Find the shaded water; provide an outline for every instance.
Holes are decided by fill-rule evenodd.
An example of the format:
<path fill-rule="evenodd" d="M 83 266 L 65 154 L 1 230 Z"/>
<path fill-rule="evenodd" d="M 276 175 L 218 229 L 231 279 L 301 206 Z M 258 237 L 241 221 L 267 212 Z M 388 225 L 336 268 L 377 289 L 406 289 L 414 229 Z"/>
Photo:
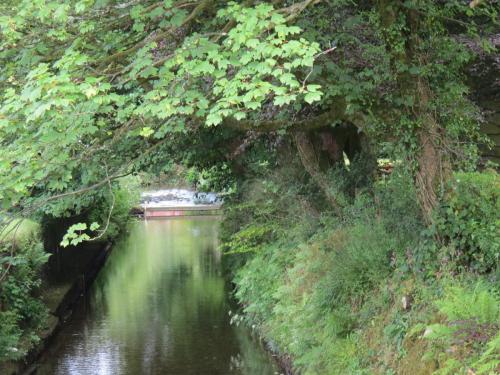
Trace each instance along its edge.
<path fill-rule="evenodd" d="M 184 218 L 180 219 L 135 222 L 126 238 L 116 246 L 92 287 L 86 301 L 82 302 L 44 357 L 38 373 L 45 374 L 218 374 L 275 374 L 277 370 L 271 358 L 245 328 L 229 324 L 229 310 L 228 293 L 220 267 L 220 257 L 216 250 L 218 222 L 215 218 Z"/>

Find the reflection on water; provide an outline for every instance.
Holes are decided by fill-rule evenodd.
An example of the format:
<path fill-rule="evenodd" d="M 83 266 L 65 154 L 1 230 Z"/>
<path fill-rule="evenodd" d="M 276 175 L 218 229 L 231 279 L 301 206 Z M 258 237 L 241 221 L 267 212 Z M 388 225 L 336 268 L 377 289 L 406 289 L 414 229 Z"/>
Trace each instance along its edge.
<path fill-rule="evenodd" d="M 244 328 L 229 325 L 227 293 L 221 272 L 219 255 L 216 251 L 218 221 L 212 218 L 195 218 L 189 219 L 136 222 L 125 240 L 117 245 L 93 286 L 86 302 L 81 304 L 68 324 L 56 338 L 56 342 L 46 354 L 38 373 L 45 374 L 257 374 L 275 374 L 276 368 L 268 355 Z"/>

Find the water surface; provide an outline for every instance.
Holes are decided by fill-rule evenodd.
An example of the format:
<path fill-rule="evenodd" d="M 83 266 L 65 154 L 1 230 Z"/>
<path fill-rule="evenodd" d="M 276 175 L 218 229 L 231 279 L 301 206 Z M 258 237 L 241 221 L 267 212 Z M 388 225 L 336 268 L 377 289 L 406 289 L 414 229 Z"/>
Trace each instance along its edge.
<path fill-rule="evenodd" d="M 218 221 L 212 217 L 202 217 L 134 222 L 122 243 L 117 244 L 86 298 L 78 307 L 42 360 L 42 364 L 38 373 L 45 374 L 83 375 L 92 374 L 219 374 L 276 374 L 277 370 L 271 358 L 245 328 L 230 325 L 228 291 L 220 268 L 220 256 L 216 250 Z"/>

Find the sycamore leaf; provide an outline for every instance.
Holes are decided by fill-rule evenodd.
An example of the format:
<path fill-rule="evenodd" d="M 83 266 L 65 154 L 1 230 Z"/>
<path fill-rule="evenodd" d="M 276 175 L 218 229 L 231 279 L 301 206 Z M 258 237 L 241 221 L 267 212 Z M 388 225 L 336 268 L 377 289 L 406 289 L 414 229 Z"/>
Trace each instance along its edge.
<path fill-rule="evenodd" d="M 140 132 L 139 135 L 145 138 L 146 138 L 150 137 L 154 132 L 154 130 L 149 127 L 143 127 Z"/>
<path fill-rule="evenodd" d="M 61 247 L 66 247 L 70 245 L 74 246 L 82 242 L 90 239 L 89 235 L 82 232 L 87 229 L 87 223 L 76 223 L 68 228 L 67 233 L 63 237 L 62 241 L 60 243 Z"/>
<path fill-rule="evenodd" d="M 320 92 L 309 92 L 305 95 L 304 99 L 307 103 L 312 104 L 312 103 L 320 100 L 322 95 L 322 93 Z"/>

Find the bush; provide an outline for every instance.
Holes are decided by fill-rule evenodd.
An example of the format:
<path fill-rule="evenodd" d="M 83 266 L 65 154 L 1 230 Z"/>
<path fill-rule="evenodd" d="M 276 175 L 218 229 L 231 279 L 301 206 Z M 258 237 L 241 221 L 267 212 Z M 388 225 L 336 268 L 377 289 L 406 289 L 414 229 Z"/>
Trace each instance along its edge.
<path fill-rule="evenodd" d="M 276 241 L 266 244 L 238 271 L 235 282 L 238 286 L 236 294 L 250 323 L 256 325 L 263 336 L 293 357 L 295 366 L 305 373 L 322 374 L 363 373 L 362 353 L 363 343 L 358 340 L 359 318 L 356 311 L 368 294 L 374 290 L 389 276 L 393 268 L 390 255 L 396 250 L 396 240 L 387 233 L 381 222 L 372 218 L 353 223 L 349 226 L 320 231 L 306 242 L 298 245 L 292 242 Z M 294 233 L 289 233 L 290 239 L 295 237 Z"/>
<path fill-rule="evenodd" d="M 413 241 L 418 241 L 418 238 L 424 228 L 421 214 L 412 177 L 402 171 L 397 170 L 388 178 L 377 182 L 375 189 L 376 198 L 380 211 L 380 216 L 386 230 L 394 236 L 402 240 Z"/>
<path fill-rule="evenodd" d="M 330 286 L 325 282 L 325 275 L 334 265 L 331 251 L 325 249 L 328 242 L 324 237 L 318 237 L 306 244 L 298 246 L 282 243 L 275 243 L 257 254 L 238 272 L 235 280 L 238 286 L 236 296 L 243 305 L 243 309 L 249 322 L 257 327 L 260 333 L 277 348 L 293 357 L 295 367 L 305 374 L 331 374 L 358 373 L 352 370 L 358 367 L 357 354 L 362 345 L 352 333 L 353 326 L 353 315 L 348 306 L 324 304 L 323 296 Z"/>
<path fill-rule="evenodd" d="M 22 330 L 19 323 L 19 316 L 15 312 L 11 311 L 0 311 L 0 320 L 3 324 L 0 324 L 0 362 L 12 359 L 17 359 L 22 353 L 20 353 L 17 347 L 22 335 Z"/>
<path fill-rule="evenodd" d="M 480 173 L 457 173 L 454 177 L 446 194 L 443 205 L 437 210 L 434 230 L 445 246 L 445 252 L 458 267 L 470 268 L 474 271 L 486 273 L 499 267 L 500 253 L 500 201 L 500 178 L 494 170 Z"/>
<path fill-rule="evenodd" d="M 115 239 L 125 226 L 130 217 L 130 211 L 134 203 L 138 201 L 138 196 L 135 191 L 120 187 L 113 189 L 114 199 L 114 205 L 106 232 L 104 234 L 100 239 L 102 241 L 109 241 Z M 100 230 L 103 230 L 108 220 L 108 216 L 112 201 L 112 197 L 107 197 L 106 199 L 102 199 L 99 204 L 94 205 L 91 209 L 88 218 L 89 223 L 96 222 L 100 224 Z"/>
<path fill-rule="evenodd" d="M 41 241 L 37 232 L 31 231 L 29 235 L 19 238 L 16 242 L 8 241 L 0 243 L 0 278 L 0 323 L 0 361 L 20 359 L 38 340 L 37 332 L 44 326 L 48 313 L 46 308 L 36 296 L 37 290 L 41 283 L 40 270 L 43 264 L 48 260 L 49 254 L 45 253 Z"/>
<path fill-rule="evenodd" d="M 331 249 L 333 256 L 332 266 L 328 273 L 330 296 L 329 300 L 333 303 L 347 302 L 353 297 L 359 298 L 369 291 L 390 274 L 391 270 L 391 255 L 397 250 L 395 238 L 385 231 L 382 224 L 375 222 L 369 223 L 358 223 L 346 230 L 345 241 L 342 247 Z"/>
<path fill-rule="evenodd" d="M 443 250 L 458 249 L 453 252 L 455 264 L 485 272 L 494 269 L 497 231 L 498 180 L 494 172 L 457 174 L 440 208 L 436 212 L 436 227 L 428 231 L 422 221 L 411 176 L 396 171 L 390 176 L 373 184 L 358 179 L 356 164 L 349 169 L 338 169 L 331 183 L 333 190 L 341 192 L 344 205 L 341 217 L 334 215 L 314 189 L 308 189 L 292 166 L 251 181 L 237 201 L 226 201 L 227 214 L 223 226 L 224 249 L 240 259 L 240 263 L 232 262 L 237 297 L 249 323 L 255 327 L 271 345 L 290 356 L 296 369 L 305 374 L 366 374 L 373 373 L 400 374 L 431 373 L 436 369 L 442 374 L 459 374 L 472 368 L 477 374 L 494 374 L 499 365 L 498 312 L 498 294 L 486 280 L 495 280 L 492 273 L 481 277 L 482 282 L 471 286 L 459 283 L 454 270 L 455 281 L 448 285 L 435 249 L 444 244 Z M 420 336 L 427 329 L 426 338 Z"/>
<path fill-rule="evenodd" d="M 337 170 L 344 184 L 332 179 L 332 189 L 346 192 L 342 219 L 332 214 L 316 191 L 300 181 L 300 174 L 289 164 L 271 175 L 249 183 L 240 200 L 226 202 L 226 216 L 222 230 L 225 250 L 245 260 L 237 264 L 233 261 L 237 297 L 249 324 L 253 325 L 273 347 L 292 356 L 295 368 L 305 374 L 368 374 L 370 366 L 365 339 L 362 335 L 378 312 L 371 307 L 376 305 L 386 309 L 389 298 L 379 294 L 379 287 L 390 281 L 394 271 L 406 260 L 407 250 L 417 238 L 422 228 L 417 212 L 411 180 L 404 176 L 391 178 L 374 186 L 357 178 L 356 163 L 352 163 L 349 170 Z M 405 331 L 400 330 L 393 334 L 395 340 L 402 341 Z M 373 297 L 377 301 L 368 303 L 368 299 Z"/>

